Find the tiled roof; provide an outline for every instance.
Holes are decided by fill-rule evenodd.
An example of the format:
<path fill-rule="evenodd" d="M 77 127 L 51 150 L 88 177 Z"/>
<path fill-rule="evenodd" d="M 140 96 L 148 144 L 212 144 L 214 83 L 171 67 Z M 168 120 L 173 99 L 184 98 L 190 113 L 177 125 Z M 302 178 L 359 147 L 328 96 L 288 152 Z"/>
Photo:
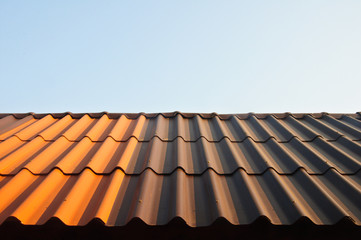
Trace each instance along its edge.
<path fill-rule="evenodd" d="M 68 225 L 85 225 L 95 219 L 101 220 L 106 226 L 124 226 L 134 219 L 139 219 L 149 225 L 163 225 L 178 217 L 192 227 L 208 226 L 221 218 L 235 225 L 248 225 L 262 217 L 266 217 L 272 223 L 278 225 L 290 225 L 305 217 L 317 225 L 331 225 L 346 219 L 356 225 L 361 225 L 361 114 L 289 114 L 196 114 L 175 112 L 155 114 L 121 114 L 105 113 L 83 114 L 62 113 L 56 114 L 0 114 L 0 224 L 14 217 L 24 224 L 40 225 L 56 218 Z"/>

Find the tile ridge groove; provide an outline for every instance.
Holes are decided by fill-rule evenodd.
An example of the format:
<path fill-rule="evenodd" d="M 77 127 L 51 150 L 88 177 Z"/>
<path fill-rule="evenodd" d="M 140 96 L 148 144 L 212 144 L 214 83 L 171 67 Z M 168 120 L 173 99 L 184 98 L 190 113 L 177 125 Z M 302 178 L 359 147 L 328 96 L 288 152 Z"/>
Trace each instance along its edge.
<path fill-rule="evenodd" d="M 22 139 L 16 134 L 11 135 L 5 139 L 0 141 L 3 142 L 12 137 L 16 137 L 18 139 L 23 142 L 30 142 L 37 137 L 41 138 L 46 142 L 54 142 L 61 138 L 65 138 L 68 142 L 75 143 L 80 142 L 84 139 L 87 138 L 92 142 L 96 143 L 100 143 L 104 142 L 107 138 L 111 138 L 116 142 L 127 142 L 133 138 L 137 140 L 137 142 L 151 142 L 154 138 L 158 138 L 161 142 L 175 142 L 178 138 L 183 140 L 185 142 L 197 142 L 202 139 L 203 139 L 210 143 L 219 143 L 226 139 L 233 143 L 241 143 L 249 139 L 256 143 L 266 143 L 272 139 L 279 143 L 290 143 L 293 139 L 297 139 L 301 142 L 312 142 L 319 138 L 324 140 L 327 142 L 333 142 L 338 141 L 341 137 L 346 138 L 352 141 L 360 141 L 361 139 L 350 139 L 345 135 L 340 134 L 340 135 L 333 139 L 327 139 L 320 135 L 317 135 L 310 139 L 305 140 L 300 138 L 301 137 L 295 135 L 291 137 L 287 140 L 281 141 L 283 140 L 278 140 L 276 136 L 270 136 L 264 140 L 256 140 L 251 136 L 247 136 L 240 140 L 231 140 L 229 136 L 224 136 L 217 140 L 210 140 L 205 136 L 200 136 L 194 140 L 185 140 L 183 136 L 177 136 L 172 139 L 164 139 L 158 136 L 159 135 L 154 135 L 147 140 L 141 140 L 136 136 L 133 135 L 124 140 L 117 140 L 112 136 L 107 136 L 102 140 L 94 140 L 88 136 L 84 136 L 78 140 L 73 140 L 69 139 L 65 136 L 63 134 L 55 139 L 46 139 L 40 134 L 36 135 L 36 136 L 29 139 Z"/>
<path fill-rule="evenodd" d="M 100 173 L 87 166 L 83 168 L 79 171 L 75 173 L 68 173 L 63 170 L 59 167 L 53 167 L 48 171 L 44 173 L 34 173 L 29 169 L 24 167 L 20 169 L 15 173 L 9 174 L 0 174 L 0 176 L 5 177 L 14 177 L 22 171 L 27 171 L 35 176 L 48 176 L 51 172 L 55 171 L 59 171 L 65 176 L 78 176 L 87 170 L 98 176 L 108 176 L 112 174 L 117 171 L 121 171 L 124 175 L 129 176 L 140 176 L 144 174 L 149 171 L 151 171 L 158 176 L 170 176 L 180 170 L 187 176 L 201 176 L 211 171 L 220 176 L 225 176 L 225 177 L 234 175 L 237 172 L 241 171 L 245 172 L 249 176 L 261 176 L 265 174 L 270 171 L 272 171 L 281 176 L 292 176 L 298 172 L 303 171 L 311 176 L 323 176 L 329 172 L 333 171 L 340 175 L 345 176 L 350 176 L 357 175 L 361 171 L 361 167 L 352 173 L 344 173 L 340 172 L 337 168 L 331 166 L 322 172 L 318 173 L 310 173 L 303 167 L 298 167 L 294 170 L 286 173 L 282 173 L 278 172 L 275 168 L 271 167 L 267 167 L 262 171 L 258 173 L 248 173 L 244 167 L 239 167 L 235 168 L 232 172 L 226 173 L 220 173 L 212 167 L 205 168 L 202 172 L 196 173 L 191 173 L 187 172 L 184 168 L 180 166 L 176 167 L 171 171 L 164 173 L 157 172 L 157 171 L 150 167 L 146 167 L 141 171 L 137 173 L 128 173 L 122 168 L 118 166 L 113 168 L 112 171 Z"/>
<path fill-rule="evenodd" d="M 272 219 L 268 216 L 264 214 L 259 215 L 247 221 L 249 222 L 240 223 L 236 224 L 231 222 L 227 217 L 223 216 L 218 216 L 206 224 L 199 225 L 195 224 L 190 224 L 186 219 L 181 216 L 174 215 L 174 216 L 169 218 L 166 223 L 161 226 L 166 226 L 175 220 L 180 219 L 183 224 L 189 227 L 205 227 L 210 226 L 222 220 L 231 225 L 240 225 L 245 224 L 250 225 L 255 224 L 259 222 L 267 223 L 272 226 L 279 226 L 279 223 L 272 222 Z M 146 220 L 141 217 L 135 216 L 128 218 L 124 224 L 116 225 L 107 225 L 103 220 L 98 217 L 94 217 L 89 220 L 86 224 L 82 225 L 68 225 L 60 218 L 56 216 L 52 216 L 43 224 L 38 226 L 44 226 L 50 223 L 63 226 L 69 226 L 84 227 L 91 224 L 93 227 L 95 222 L 98 225 L 110 227 L 115 226 L 123 227 L 128 225 L 135 221 L 141 221 L 144 225 L 148 226 L 154 226 L 158 224 L 152 224 L 151 221 L 146 222 Z M 331 225 L 335 225 L 340 223 L 358 227 L 360 227 L 361 225 L 356 222 L 350 215 L 344 215 L 337 218 Z M 287 225 L 292 226 L 300 224 L 303 222 L 308 222 L 317 225 L 310 217 L 306 216 L 300 216 L 299 218 L 288 224 L 282 224 L 283 226 Z M 22 220 L 15 216 L 9 215 L 0 225 L 0 226 L 6 222 L 10 222 L 22 225 Z"/>

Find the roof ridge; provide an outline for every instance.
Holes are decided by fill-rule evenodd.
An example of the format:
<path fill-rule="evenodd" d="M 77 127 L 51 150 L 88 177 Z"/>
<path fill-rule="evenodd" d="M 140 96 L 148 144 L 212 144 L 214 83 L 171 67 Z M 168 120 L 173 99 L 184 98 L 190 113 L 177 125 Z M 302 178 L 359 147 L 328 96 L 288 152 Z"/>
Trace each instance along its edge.
<path fill-rule="evenodd" d="M 280 113 L 256 113 L 252 112 L 246 113 L 220 114 L 215 112 L 209 113 L 188 113 L 176 111 L 172 112 L 148 113 L 141 112 L 137 113 L 111 113 L 104 111 L 103 112 L 85 113 L 74 113 L 70 112 L 56 113 L 36 113 L 32 112 L 24 113 L 0 113 L 0 119 L 10 115 L 18 119 L 20 119 L 28 116 L 32 116 L 37 119 L 42 118 L 50 114 L 55 119 L 66 117 L 64 116 L 69 115 L 73 118 L 77 119 L 87 115 L 91 118 L 100 118 L 104 115 L 106 115 L 111 119 L 117 119 L 123 116 L 127 117 L 129 119 L 136 119 L 142 116 L 150 119 L 160 116 L 167 118 L 173 118 L 180 114 L 184 118 L 193 118 L 198 116 L 204 119 L 211 119 L 215 117 L 218 117 L 223 120 L 228 119 L 233 116 L 234 116 L 242 120 L 249 119 L 252 115 L 258 119 L 263 119 L 272 116 L 278 119 L 282 119 L 291 116 L 298 119 L 303 118 L 307 115 L 309 115 L 315 118 L 321 118 L 326 115 L 333 116 L 337 118 L 341 118 L 344 116 L 361 116 L 361 112 L 351 113 L 329 113 L 325 112 L 313 113 L 292 113 L 288 112 Z"/>

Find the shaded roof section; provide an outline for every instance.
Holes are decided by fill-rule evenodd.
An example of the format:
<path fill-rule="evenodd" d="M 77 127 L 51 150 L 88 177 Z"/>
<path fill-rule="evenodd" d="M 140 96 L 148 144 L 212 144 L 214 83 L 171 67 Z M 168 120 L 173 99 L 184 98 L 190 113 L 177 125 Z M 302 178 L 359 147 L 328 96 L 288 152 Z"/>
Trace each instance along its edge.
<path fill-rule="evenodd" d="M 43 225 L 23 225 L 16 221 L 8 221 L 0 226 L 1 240 L 10 239 L 45 240 L 50 239 L 57 240 L 86 239 L 84 240 L 97 239 L 117 240 L 120 239 L 142 239 L 161 240 L 176 239 L 199 240 L 199 239 L 216 240 L 221 239 L 226 240 L 241 239 L 262 240 L 267 239 L 271 240 L 290 239 L 324 240 L 355 239 L 359 239 L 361 232 L 361 228 L 355 225 L 346 219 L 334 225 L 316 225 L 304 218 L 299 220 L 295 225 L 273 225 L 268 222 L 266 218 L 260 218 L 255 222 L 249 225 L 231 225 L 225 220 L 221 218 L 210 226 L 193 228 L 186 225 L 182 219 L 176 218 L 164 226 L 151 226 L 147 225 L 141 220 L 136 218 L 124 227 L 104 227 L 100 221 L 94 220 L 85 226 L 76 226 L 74 227 L 65 225 L 60 221 L 55 219 Z"/>
<path fill-rule="evenodd" d="M 15 218 L 24 224 L 41 225 L 53 219 L 57 219 L 68 225 L 74 226 L 85 225 L 95 219 L 109 226 L 125 226 L 134 219 L 139 219 L 149 225 L 164 225 L 178 217 L 191 227 L 209 226 L 220 218 L 234 225 L 248 225 L 263 217 L 277 225 L 290 225 L 305 217 L 317 225 L 332 225 L 347 219 L 355 225 L 361 225 L 361 114 L 230 114 L 226 115 L 210 114 L 187 114 L 175 112 L 155 114 L 114 114 L 110 113 L 80 114 L 65 113 L 57 114 L 0 114 L 0 205 L 0 223 Z"/>

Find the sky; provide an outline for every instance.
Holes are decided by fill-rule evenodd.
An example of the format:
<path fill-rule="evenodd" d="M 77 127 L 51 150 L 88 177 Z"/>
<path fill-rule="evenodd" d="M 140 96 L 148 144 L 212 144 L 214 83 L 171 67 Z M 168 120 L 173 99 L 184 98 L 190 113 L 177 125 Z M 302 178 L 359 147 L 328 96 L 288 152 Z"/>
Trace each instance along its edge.
<path fill-rule="evenodd" d="M 306 0 L 302 1 L 239 1 L 221 0 L 143 1 L 23 1 L 0 1 L 0 112 L 102 112 L 169 112 L 173 111 L 194 112 L 240 113 L 255 112 L 261 113 L 276 112 L 333 112 L 350 113 L 361 111 L 361 1 Z"/>

